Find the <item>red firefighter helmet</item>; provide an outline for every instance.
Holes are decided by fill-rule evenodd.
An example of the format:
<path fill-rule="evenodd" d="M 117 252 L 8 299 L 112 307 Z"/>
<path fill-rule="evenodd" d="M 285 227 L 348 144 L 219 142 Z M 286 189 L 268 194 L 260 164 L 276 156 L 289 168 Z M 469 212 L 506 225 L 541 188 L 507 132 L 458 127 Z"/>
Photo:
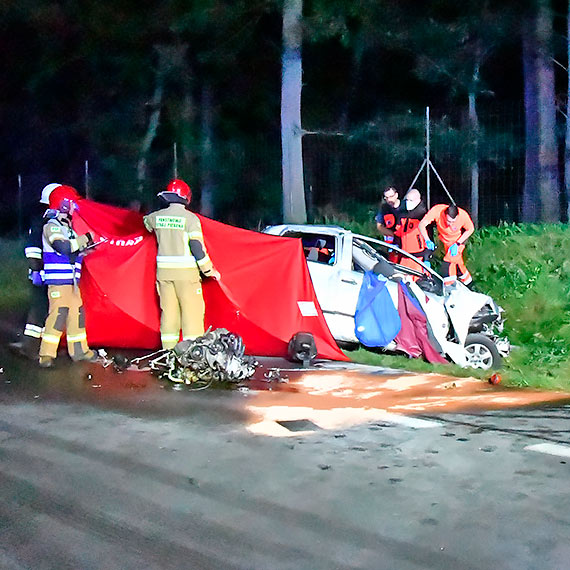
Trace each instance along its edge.
<path fill-rule="evenodd" d="M 191 189 L 187 183 L 180 179 L 174 179 L 168 184 L 166 192 L 174 193 L 182 198 L 186 199 L 189 203 L 191 200 Z"/>
<path fill-rule="evenodd" d="M 76 203 L 82 199 L 82 198 L 74 188 L 70 186 L 66 185 L 59 185 L 54 189 L 53 189 L 49 195 L 49 207 L 53 209 L 58 209 L 65 198 Z"/>

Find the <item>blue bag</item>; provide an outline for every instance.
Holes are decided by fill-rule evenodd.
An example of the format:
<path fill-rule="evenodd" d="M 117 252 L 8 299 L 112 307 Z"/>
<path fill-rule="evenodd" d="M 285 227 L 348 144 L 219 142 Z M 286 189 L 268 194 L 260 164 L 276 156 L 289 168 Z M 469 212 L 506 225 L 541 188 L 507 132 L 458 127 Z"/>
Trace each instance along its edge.
<path fill-rule="evenodd" d="M 355 313 L 355 335 L 363 345 L 371 347 L 386 346 L 397 336 L 401 328 L 401 321 L 397 310 L 387 289 L 385 281 L 372 272 L 366 272 L 363 281 L 360 291 Z"/>

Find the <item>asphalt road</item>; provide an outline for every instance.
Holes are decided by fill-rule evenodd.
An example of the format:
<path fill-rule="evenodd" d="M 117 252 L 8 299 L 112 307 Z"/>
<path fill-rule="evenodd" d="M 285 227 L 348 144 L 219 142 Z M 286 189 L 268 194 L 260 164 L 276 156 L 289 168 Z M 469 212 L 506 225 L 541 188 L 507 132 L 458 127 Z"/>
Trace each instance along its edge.
<path fill-rule="evenodd" d="M 570 502 L 568 491 L 570 468 L 570 406 L 564 403 L 529 408 L 440 414 L 420 412 L 409 420 L 375 419 L 358 410 L 340 427 L 325 429 L 308 419 L 282 422 L 288 437 L 274 437 L 251 432 L 257 421 L 256 400 L 272 398 L 271 393 L 252 390 L 211 390 L 194 393 L 176 389 L 143 372 L 116 374 L 95 365 L 62 365 L 57 371 L 38 371 L 0 349 L 0 489 L 0 567 L 8 569 L 199 569 L 318 569 L 349 568 L 392 569 L 570 569 Z M 276 396 L 295 391 L 294 382 L 266 385 Z"/>

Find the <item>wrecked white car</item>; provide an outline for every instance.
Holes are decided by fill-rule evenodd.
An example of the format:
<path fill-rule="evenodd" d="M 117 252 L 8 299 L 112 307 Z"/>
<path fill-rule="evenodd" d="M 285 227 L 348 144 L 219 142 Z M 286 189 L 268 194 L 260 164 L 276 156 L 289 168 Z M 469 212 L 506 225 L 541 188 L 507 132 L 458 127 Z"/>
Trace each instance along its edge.
<path fill-rule="evenodd" d="M 301 239 L 303 244 L 309 270 L 317 297 L 332 335 L 339 344 L 346 346 L 359 343 L 355 333 L 355 322 L 354 317 L 364 273 L 373 270 L 384 275 L 387 279 L 386 285 L 396 309 L 398 305 L 398 281 L 403 279 L 419 301 L 429 323 L 431 332 L 447 358 L 461 366 L 483 369 L 491 369 L 500 367 L 502 357 L 508 355 L 510 350 L 509 340 L 500 336 L 503 330 L 502 310 L 490 296 L 472 291 L 459 282 L 445 286 L 442 277 L 423 263 L 417 261 L 417 270 L 388 261 L 390 251 L 396 251 L 402 256 L 413 259 L 410 255 L 391 244 L 369 237 L 356 234 L 337 226 L 301 225 L 279 225 L 266 228 L 264 233 Z M 396 343 L 383 347 L 388 351 L 396 349 Z"/>

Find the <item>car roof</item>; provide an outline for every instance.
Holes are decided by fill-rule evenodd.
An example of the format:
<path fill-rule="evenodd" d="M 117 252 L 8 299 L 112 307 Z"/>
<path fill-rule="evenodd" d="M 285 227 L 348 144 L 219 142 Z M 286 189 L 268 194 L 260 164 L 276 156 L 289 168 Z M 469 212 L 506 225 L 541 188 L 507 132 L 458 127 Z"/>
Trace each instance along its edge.
<path fill-rule="evenodd" d="M 324 225 L 306 224 L 282 224 L 278 225 L 270 226 L 263 230 L 264 233 L 274 233 L 279 235 L 284 231 L 295 231 L 309 233 L 309 232 L 316 233 L 325 233 L 335 235 L 346 234 L 351 232 L 339 226 Z"/>

